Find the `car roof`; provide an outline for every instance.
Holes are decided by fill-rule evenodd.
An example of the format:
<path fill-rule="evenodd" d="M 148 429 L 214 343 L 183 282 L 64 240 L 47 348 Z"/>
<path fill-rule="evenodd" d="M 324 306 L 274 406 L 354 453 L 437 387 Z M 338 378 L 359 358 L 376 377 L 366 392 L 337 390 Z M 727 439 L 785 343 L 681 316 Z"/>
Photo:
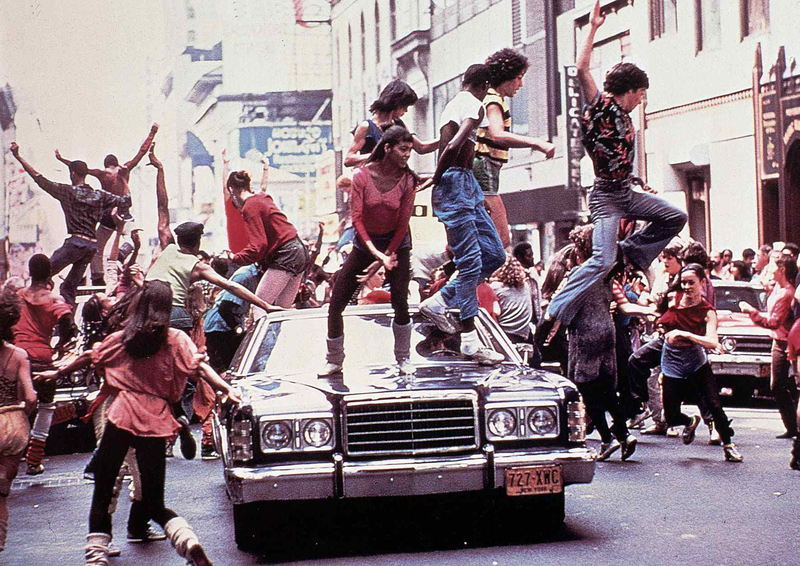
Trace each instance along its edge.
<path fill-rule="evenodd" d="M 712 287 L 737 287 L 752 288 L 760 291 L 765 289 L 759 284 L 750 282 L 742 281 L 716 280 L 711 279 Z"/>

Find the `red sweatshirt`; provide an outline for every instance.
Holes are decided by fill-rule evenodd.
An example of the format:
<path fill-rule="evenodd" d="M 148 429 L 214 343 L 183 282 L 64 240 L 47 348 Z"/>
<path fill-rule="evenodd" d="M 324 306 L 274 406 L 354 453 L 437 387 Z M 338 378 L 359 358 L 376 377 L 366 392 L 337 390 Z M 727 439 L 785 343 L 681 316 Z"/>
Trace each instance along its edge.
<path fill-rule="evenodd" d="M 248 265 L 269 258 L 279 247 L 298 236 L 295 228 L 288 220 L 286 216 L 278 207 L 270 196 L 262 194 L 256 194 L 246 199 L 242 209 L 242 214 L 244 219 L 248 242 L 247 246 L 233 257 L 232 262 L 241 265 Z"/>
<path fill-rule="evenodd" d="M 389 255 L 395 252 L 407 234 L 409 226 L 409 221 L 413 212 L 416 187 L 413 176 L 409 173 L 404 175 L 392 189 L 382 194 L 375 186 L 367 167 L 357 170 L 354 176 L 351 197 L 351 213 L 353 225 L 362 241 L 365 242 L 371 239 L 370 234 L 379 235 L 395 232 L 385 253 Z"/>

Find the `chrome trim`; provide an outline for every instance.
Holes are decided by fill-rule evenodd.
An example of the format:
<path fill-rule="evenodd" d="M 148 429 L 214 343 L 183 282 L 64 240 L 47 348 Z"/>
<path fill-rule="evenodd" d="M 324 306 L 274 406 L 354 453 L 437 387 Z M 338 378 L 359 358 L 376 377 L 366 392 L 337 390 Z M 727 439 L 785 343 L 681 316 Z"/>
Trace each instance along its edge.
<path fill-rule="evenodd" d="M 486 404 L 484 408 L 485 415 L 484 424 L 484 430 L 487 440 L 494 442 L 505 441 L 534 440 L 543 440 L 557 438 L 562 428 L 560 409 L 558 403 L 551 401 L 522 401 L 518 402 L 508 401 L 492 402 Z M 527 420 L 532 408 L 551 408 L 555 414 L 556 420 L 556 431 L 553 433 L 541 435 L 530 432 L 524 432 L 528 429 Z M 517 428 L 518 434 L 501 437 L 490 432 L 488 424 L 490 412 L 499 409 L 512 410 L 517 421 Z M 519 411 L 520 409 L 524 410 L 524 418 L 520 418 Z"/>
<path fill-rule="evenodd" d="M 333 462 L 323 463 L 304 463 L 276 466 L 268 468 L 255 468 L 237 467 L 225 469 L 225 477 L 229 495 L 234 504 L 239 504 L 260 501 L 301 500 L 326 499 L 334 497 L 335 483 L 335 466 Z"/>
<path fill-rule="evenodd" d="M 394 392 L 375 394 L 360 394 L 344 396 L 340 418 L 340 423 L 342 434 L 342 442 L 345 454 L 351 455 L 348 443 L 349 435 L 347 421 L 349 407 L 358 407 L 375 406 L 406 402 L 467 401 L 472 405 L 473 439 L 472 444 L 449 448 L 438 448 L 410 450 L 401 450 L 359 451 L 351 454 L 357 456 L 380 456 L 387 457 L 443 454 L 477 449 L 480 444 L 480 438 L 478 396 L 476 391 L 413 391 L 409 392 Z"/>

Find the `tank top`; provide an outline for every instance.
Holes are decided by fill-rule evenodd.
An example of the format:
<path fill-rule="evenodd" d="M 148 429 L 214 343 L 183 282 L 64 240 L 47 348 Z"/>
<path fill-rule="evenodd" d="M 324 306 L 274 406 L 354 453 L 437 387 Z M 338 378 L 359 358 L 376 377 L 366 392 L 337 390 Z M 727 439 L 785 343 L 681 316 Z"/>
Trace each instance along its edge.
<path fill-rule="evenodd" d="M 151 267 L 146 276 L 146 280 L 160 280 L 171 284 L 173 295 L 173 306 L 185 308 L 185 301 L 191 282 L 191 275 L 192 271 L 199 260 L 196 256 L 181 252 L 176 244 L 169 244 Z"/>
<path fill-rule="evenodd" d="M 382 138 L 385 130 L 392 126 L 397 125 L 404 127 L 406 127 L 403 121 L 397 118 L 393 118 L 391 123 L 384 128 L 382 128 L 376 123 L 370 119 L 367 119 L 368 129 L 365 138 L 364 144 L 360 150 L 360 154 L 369 154 L 378 144 Z M 356 128 L 351 133 L 355 134 Z"/>
<path fill-rule="evenodd" d="M 488 157 L 494 161 L 503 164 L 508 162 L 509 153 L 508 149 L 502 148 L 489 138 L 488 117 L 488 108 L 490 104 L 499 104 L 502 109 L 504 128 L 505 131 L 510 131 L 512 123 L 510 108 L 503 97 L 498 94 L 496 90 L 490 88 L 487 95 L 483 100 L 483 105 L 486 110 L 485 118 L 477 130 L 477 139 L 475 151 L 477 156 L 484 156 Z"/>
<path fill-rule="evenodd" d="M 7 349 L 6 358 L 4 361 L 0 361 L 3 366 L 2 373 L 0 373 L 0 407 L 2 407 L 19 404 L 17 383 L 17 379 L 10 379 L 7 375 L 8 368 L 12 357 L 13 357 L 13 349 L 7 347 L 3 350 Z"/>

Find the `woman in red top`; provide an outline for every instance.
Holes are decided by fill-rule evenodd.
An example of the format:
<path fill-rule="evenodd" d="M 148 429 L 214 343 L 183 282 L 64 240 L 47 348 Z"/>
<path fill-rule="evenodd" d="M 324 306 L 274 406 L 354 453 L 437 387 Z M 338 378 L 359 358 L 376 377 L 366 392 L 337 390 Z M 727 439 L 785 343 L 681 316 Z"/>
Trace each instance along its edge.
<path fill-rule="evenodd" d="M 354 174 L 351 198 L 352 221 L 357 234 L 352 251 L 341 270 L 332 291 L 328 317 L 327 364 L 319 375 L 323 376 L 341 372 L 344 359 L 344 333 L 342 313 L 359 285 L 358 276 L 377 260 L 386 270 L 386 277 L 390 284 L 391 300 L 395 315 L 392 325 L 395 338 L 395 356 L 400 366 L 401 373 L 413 373 L 413 368 L 409 362 L 412 325 L 408 311 L 408 289 L 410 278 L 410 256 L 411 244 L 409 221 L 412 214 L 418 177 L 406 166 L 413 146 L 411 132 L 400 126 L 393 126 L 387 130 L 373 151 L 366 165 Z"/>
<path fill-rule="evenodd" d="M 668 427 L 683 425 L 682 440 L 684 444 L 691 444 L 695 437 L 696 428 L 702 419 L 697 415 L 691 417 L 681 412 L 681 405 L 689 390 L 694 390 L 704 403 L 711 415 L 722 440 L 725 460 L 731 462 L 740 462 L 744 459 L 731 439 L 734 434 L 719 398 L 719 390 L 706 354 L 706 349 L 721 351 L 717 333 L 718 322 L 715 308 L 702 297 L 702 287 L 706 278 L 704 266 L 692 263 L 685 266 L 680 273 L 681 292 L 676 295 L 675 302 L 656 322 L 665 335 L 661 361 L 663 404 L 664 416 Z"/>
<path fill-rule="evenodd" d="M 247 237 L 247 246 L 232 257 L 233 264 L 242 265 L 259 263 L 265 271 L 255 292 L 257 296 L 269 303 L 289 308 L 293 305 L 309 261 L 308 248 L 298 236 L 297 231 L 271 197 L 263 191 L 258 194 L 252 192 L 249 174 L 245 171 L 235 171 L 228 176 L 227 186 L 233 203 L 241 212 L 244 220 Z M 259 317 L 265 313 L 256 306 L 255 311 Z"/>
<path fill-rule="evenodd" d="M 165 449 L 167 439 L 176 435 L 180 428 L 170 409 L 170 405 L 179 401 L 189 376 L 198 375 L 235 402 L 240 402 L 239 396 L 202 359 L 190 338 L 180 330 L 169 328 L 173 292 L 169 284 L 156 280 L 147 281 L 134 307 L 132 316 L 124 330 L 111 334 L 91 352 L 91 360 L 98 370 L 104 371 L 107 383 L 118 392 L 107 413 L 108 422 L 96 455 L 95 486 L 89 521 L 89 533 L 85 550 L 86 564 L 106 564 L 112 529 L 109 507 L 116 478 L 129 447 L 135 448 L 142 481 L 143 502 L 147 515 L 160 524 L 179 554 L 193 565 L 211 564 L 190 526 L 172 510 L 165 507 L 163 498 L 166 466 Z"/>
<path fill-rule="evenodd" d="M 789 331 L 792 325 L 792 308 L 795 291 L 793 284 L 797 274 L 797 265 L 792 257 L 784 255 L 777 260 L 777 267 L 774 274 L 775 284 L 767 302 L 768 311 L 766 316 L 750 305 L 744 302 L 739 303 L 741 311 L 748 314 L 755 324 L 770 329 L 773 340 L 771 371 L 771 390 L 786 430 L 776 438 L 794 438 L 798 432 L 796 414 L 798 403 L 798 390 L 794 377 L 789 375 L 788 342 Z"/>

